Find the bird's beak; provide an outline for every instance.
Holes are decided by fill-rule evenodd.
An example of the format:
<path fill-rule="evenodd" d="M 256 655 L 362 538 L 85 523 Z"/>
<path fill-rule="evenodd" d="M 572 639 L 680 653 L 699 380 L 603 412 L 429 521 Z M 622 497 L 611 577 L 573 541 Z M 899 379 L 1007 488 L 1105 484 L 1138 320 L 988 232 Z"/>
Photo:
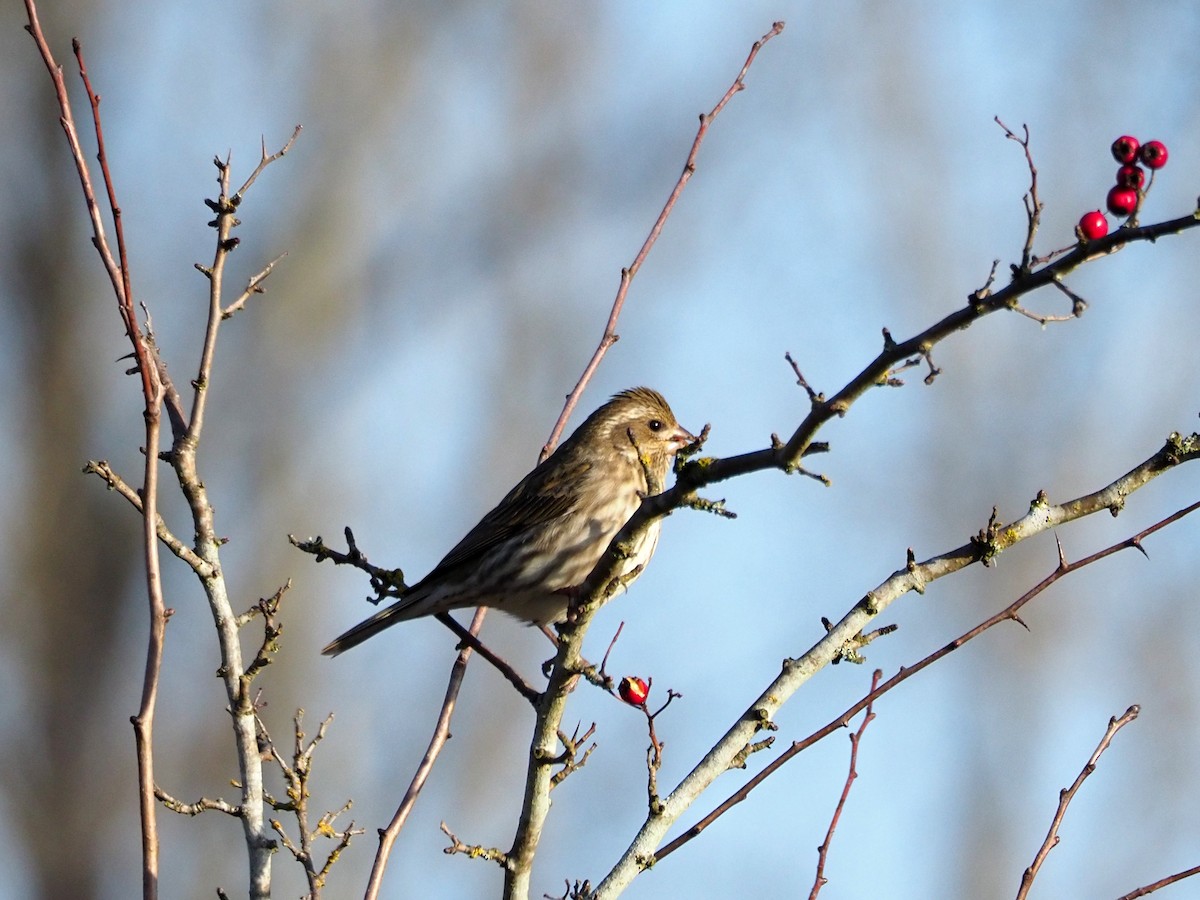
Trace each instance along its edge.
<path fill-rule="evenodd" d="M 697 438 L 681 426 L 677 426 L 676 430 L 669 439 L 673 449 L 672 452 L 677 452 L 683 448 L 695 442 Z"/>

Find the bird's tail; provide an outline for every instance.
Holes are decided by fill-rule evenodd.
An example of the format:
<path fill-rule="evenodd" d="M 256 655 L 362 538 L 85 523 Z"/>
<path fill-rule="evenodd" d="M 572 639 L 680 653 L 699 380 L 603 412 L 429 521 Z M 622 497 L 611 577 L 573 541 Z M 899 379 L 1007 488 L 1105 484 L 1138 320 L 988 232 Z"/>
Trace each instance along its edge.
<path fill-rule="evenodd" d="M 320 651 L 323 655 L 335 656 L 359 644 L 390 626 L 415 617 L 412 611 L 413 599 L 407 597 L 365 619 L 336 638 Z"/>

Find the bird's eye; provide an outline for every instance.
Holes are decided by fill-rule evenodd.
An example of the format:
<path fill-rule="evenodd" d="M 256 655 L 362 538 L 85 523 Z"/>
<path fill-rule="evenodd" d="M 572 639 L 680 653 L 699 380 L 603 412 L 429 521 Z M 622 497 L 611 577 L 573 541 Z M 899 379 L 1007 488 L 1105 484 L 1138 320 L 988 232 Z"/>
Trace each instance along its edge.
<path fill-rule="evenodd" d="M 661 431 L 664 426 L 661 420 L 653 419 L 648 422 L 648 428 L 653 432 L 657 432 Z"/>

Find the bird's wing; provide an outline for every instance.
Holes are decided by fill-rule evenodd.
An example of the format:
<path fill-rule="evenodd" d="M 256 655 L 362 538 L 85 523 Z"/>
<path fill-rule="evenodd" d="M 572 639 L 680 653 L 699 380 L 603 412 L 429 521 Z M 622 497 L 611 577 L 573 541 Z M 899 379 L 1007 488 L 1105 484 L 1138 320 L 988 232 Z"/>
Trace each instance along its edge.
<path fill-rule="evenodd" d="M 535 531 L 570 511 L 578 501 L 578 487 L 592 464 L 583 460 L 570 464 L 552 458 L 537 467 L 510 491 L 437 565 L 421 583 L 434 581 L 453 569 L 474 564 L 489 551 L 500 544 Z"/>

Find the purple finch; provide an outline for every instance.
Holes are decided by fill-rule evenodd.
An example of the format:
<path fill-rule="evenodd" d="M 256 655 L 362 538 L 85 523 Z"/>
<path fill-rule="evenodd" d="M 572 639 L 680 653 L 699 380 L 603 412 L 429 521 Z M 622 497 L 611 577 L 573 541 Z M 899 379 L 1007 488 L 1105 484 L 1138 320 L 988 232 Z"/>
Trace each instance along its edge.
<path fill-rule="evenodd" d="M 321 651 L 335 656 L 396 623 L 459 608 L 489 606 L 538 625 L 565 621 L 572 593 L 587 578 L 618 531 L 629 520 L 648 492 L 647 471 L 660 488 L 676 452 L 696 439 L 678 424 L 665 399 L 657 392 L 641 386 L 620 393 L 590 415 L 553 454 L 531 472 L 453 548 L 426 577 L 408 589 L 398 601 L 342 634 Z M 651 523 L 616 574 L 627 576 L 649 561 L 657 544 L 661 519 Z"/>

